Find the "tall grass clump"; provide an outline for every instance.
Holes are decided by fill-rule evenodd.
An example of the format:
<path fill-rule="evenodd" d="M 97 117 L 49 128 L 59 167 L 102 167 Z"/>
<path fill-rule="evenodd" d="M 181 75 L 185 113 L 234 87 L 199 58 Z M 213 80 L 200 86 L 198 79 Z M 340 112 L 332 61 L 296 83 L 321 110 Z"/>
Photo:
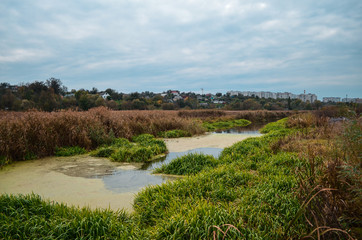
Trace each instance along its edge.
<path fill-rule="evenodd" d="M 250 125 L 251 123 L 250 121 L 243 119 L 233 119 L 231 120 L 227 120 L 205 121 L 203 124 L 204 127 L 209 131 L 220 130 L 224 129 L 228 129 L 238 127 L 244 127 Z"/>
<path fill-rule="evenodd" d="M 91 154 L 92 156 L 101 157 L 107 157 L 114 161 L 123 162 L 143 162 L 152 160 L 163 154 L 167 152 L 167 148 L 165 142 L 159 139 L 155 139 L 153 135 L 147 134 L 143 134 L 133 137 L 133 143 L 124 138 L 119 138 L 115 139 L 112 145 L 107 146 L 103 146 L 95 150 Z"/>
<path fill-rule="evenodd" d="M 162 165 L 161 167 L 154 170 L 154 173 L 160 173 L 178 175 L 186 175 L 195 174 L 205 169 L 217 167 L 218 162 L 213 156 L 201 154 L 199 153 L 189 153 L 189 154 L 177 158 L 173 160 L 168 164 L 166 165 Z"/>
<path fill-rule="evenodd" d="M 177 116 L 177 112 L 171 111 L 111 111 L 102 107 L 84 112 L 69 111 L 51 112 L 45 112 L 33 111 L 20 113 L 10 112 L 2 112 L 0 119 L 0 156 L 4 156 L 9 161 L 14 161 L 25 160 L 31 157 L 41 157 L 53 155 L 57 148 L 78 146 L 87 150 L 94 149 L 102 145 L 108 145 L 112 143 L 115 138 L 123 138 L 130 139 L 134 136 L 147 133 L 156 136 L 159 132 L 163 132 L 177 129 L 185 131 L 191 134 L 199 134 L 205 132 L 200 121 L 191 119 L 185 119 Z"/>

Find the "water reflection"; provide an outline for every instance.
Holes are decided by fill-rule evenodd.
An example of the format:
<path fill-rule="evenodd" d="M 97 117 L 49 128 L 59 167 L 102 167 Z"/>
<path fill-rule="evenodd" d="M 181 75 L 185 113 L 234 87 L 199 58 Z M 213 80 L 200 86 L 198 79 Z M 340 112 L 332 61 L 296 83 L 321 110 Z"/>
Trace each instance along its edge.
<path fill-rule="evenodd" d="M 146 170 L 152 170 L 164 164 L 168 164 L 170 162 L 174 159 L 178 157 L 180 157 L 186 155 L 190 153 L 200 153 L 213 156 L 216 158 L 218 157 L 223 149 L 219 148 L 198 148 L 183 152 L 174 152 L 168 153 L 166 157 L 159 159 L 158 161 L 154 161 L 149 163 L 145 163 L 142 167 L 141 169 Z"/>
<path fill-rule="evenodd" d="M 175 177 L 160 175 L 152 175 L 152 170 L 162 165 L 170 162 L 174 159 L 181 156 L 186 155 L 190 153 L 201 153 L 209 155 L 212 155 L 217 158 L 220 154 L 223 149 L 219 148 L 198 148 L 183 152 L 171 152 L 165 157 L 157 161 L 150 163 L 144 164 L 140 170 L 129 170 L 119 169 L 114 171 L 112 175 L 103 176 L 103 181 L 106 188 L 114 192 L 120 193 L 127 192 L 135 192 L 139 191 L 143 187 L 150 185 L 155 185 L 160 184 L 169 180 L 174 180 Z"/>
<path fill-rule="evenodd" d="M 263 126 L 264 125 L 256 124 L 252 124 L 246 127 L 238 127 L 230 129 L 222 130 L 217 130 L 212 133 L 221 134 L 246 134 L 255 136 L 259 136 L 262 135 L 259 131 Z"/>
<path fill-rule="evenodd" d="M 135 192 L 139 191 L 143 187 L 150 185 L 157 185 L 162 183 L 168 180 L 172 180 L 175 178 L 169 177 L 149 174 L 152 172 L 151 171 L 137 170 L 118 170 L 120 171 L 115 171 L 113 175 L 108 175 L 103 177 L 103 181 L 106 188 L 114 192 L 120 193 L 127 192 Z"/>

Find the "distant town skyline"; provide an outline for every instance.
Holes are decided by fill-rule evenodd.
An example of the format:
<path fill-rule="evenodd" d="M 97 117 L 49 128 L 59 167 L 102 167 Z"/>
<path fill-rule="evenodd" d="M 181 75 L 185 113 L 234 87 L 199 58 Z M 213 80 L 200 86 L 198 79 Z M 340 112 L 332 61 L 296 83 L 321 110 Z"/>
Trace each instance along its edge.
<path fill-rule="evenodd" d="M 64 85 L 71 89 L 111 88 L 124 93 L 146 91 L 161 92 L 170 89 L 176 89 L 186 92 L 200 92 L 203 87 L 204 92 L 251 91 L 262 91 L 302 93 L 306 91 L 317 95 L 319 99 L 326 97 L 356 98 L 361 97 L 362 85 L 362 1 L 358 0 L 283 1 L 279 0 L 262 1 L 210 0 L 182 1 L 151 0 L 143 1 L 84 0 L 76 1 L 58 0 L 50 1 L 34 0 L 30 1 L 12 0 L 1 0 L 0 5 L 0 81 L 14 84 L 45 80 L 52 77 L 61 79 Z"/>

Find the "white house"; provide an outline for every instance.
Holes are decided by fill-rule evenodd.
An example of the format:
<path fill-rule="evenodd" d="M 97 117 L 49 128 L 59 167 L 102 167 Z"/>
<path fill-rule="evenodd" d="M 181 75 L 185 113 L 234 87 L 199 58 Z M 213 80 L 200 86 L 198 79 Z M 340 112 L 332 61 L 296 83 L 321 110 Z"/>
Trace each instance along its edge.
<path fill-rule="evenodd" d="M 104 92 L 100 94 L 101 97 L 106 100 L 109 96 L 110 98 L 110 95 L 106 92 Z"/>

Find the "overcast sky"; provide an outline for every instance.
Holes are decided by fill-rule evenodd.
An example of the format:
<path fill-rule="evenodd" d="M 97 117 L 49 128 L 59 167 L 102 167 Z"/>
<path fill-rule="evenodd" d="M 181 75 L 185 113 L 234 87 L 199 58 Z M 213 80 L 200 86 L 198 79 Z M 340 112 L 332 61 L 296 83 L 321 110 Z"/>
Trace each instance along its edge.
<path fill-rule="evenodd" d="M 317 94 L 320 99 L 327 96 L 354 97 L 362 97 L 362 0 L 304 0 L 300 1 L 280 0 L 264 1 L 238 0 L 63 0 L 0 0 L 0 81 L 14 84 L 45 80 L 51 77 L 59 78 L 69 89 L 90 89 L 94 86 L 100 90 L 112 88 L 122 92 L 147 91 L 161 92 L 170 89 L 199 92 L 225 92 L 229 90 L 245 90 L 301 93 L 305 90 Z"/>

